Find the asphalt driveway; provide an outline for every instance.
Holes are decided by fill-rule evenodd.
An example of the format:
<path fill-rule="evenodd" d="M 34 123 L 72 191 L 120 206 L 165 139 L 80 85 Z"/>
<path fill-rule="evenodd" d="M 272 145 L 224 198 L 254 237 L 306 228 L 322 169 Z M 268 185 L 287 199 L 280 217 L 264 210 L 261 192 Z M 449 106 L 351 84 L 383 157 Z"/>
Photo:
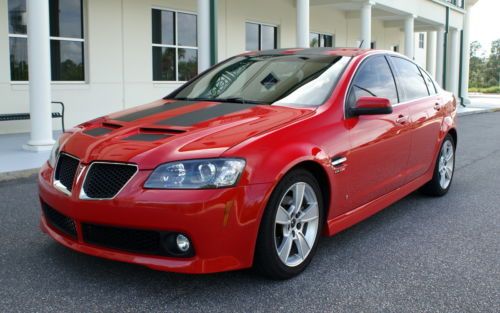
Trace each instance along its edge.
<path fill-rule="evenodd" d="M 331 238 L 323 238 L 316 256 L 308 270 L 297 278 L 283 282 L 267 281 L 250 270 L 210 275 L 192 276 L 158 272 L 138 266 L 103 260 L 73 252 L 57 244 L 38 230 L 39 211 L 36 185 L 33 177 L 0 183 L 0 312 L 221 312 L 500 312 L 500 112 L 461 117 L 460 122 L 456 175 L 450 193 L 442 198 L 430 198 L 414 193 L 371 218 Z"/>

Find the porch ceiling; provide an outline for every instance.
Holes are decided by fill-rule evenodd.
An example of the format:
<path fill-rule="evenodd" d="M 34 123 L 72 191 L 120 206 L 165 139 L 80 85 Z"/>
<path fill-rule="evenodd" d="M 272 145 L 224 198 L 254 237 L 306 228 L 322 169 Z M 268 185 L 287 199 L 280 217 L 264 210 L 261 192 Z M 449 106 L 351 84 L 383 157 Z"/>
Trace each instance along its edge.
<path fill-rule="evenodd" d="M 375 3 L 372 8 L 372 19 L 383 21 L 384 27 L 391 28 L 403 28 L 405 18 L 409 16 L 410 12 L 405 12 L 391 7 L 382 5 L 378 3 Z M 325 6 L 346 12 L 346 18 L 351 19 L 359 19 L 361 6 L 367 1 L 365 0 L 310 0 L 311 6 Z M 435 30 L 441 25 L 438 23 L 421 17 L 415 16 L 415 31 L 430 31 Z"/>

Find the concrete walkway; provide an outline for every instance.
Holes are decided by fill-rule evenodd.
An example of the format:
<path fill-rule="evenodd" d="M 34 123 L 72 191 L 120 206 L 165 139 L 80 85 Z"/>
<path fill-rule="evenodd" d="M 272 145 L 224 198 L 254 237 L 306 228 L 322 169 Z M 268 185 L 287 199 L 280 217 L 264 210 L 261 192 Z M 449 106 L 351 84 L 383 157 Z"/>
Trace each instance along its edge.
<path fill-rule="evenodd" d="M 32 174 L 49 158 L 50 151 L 45 151 L 37 152 L 25 150 L 21 147 L 29 141 L 29 133 L 19 133 L 17 134 L 8 134 L 0 135 L 0 180 L 4 180 L 10 178 L 15 178 Z M 57 138 L 62 133 L 58 131 L 54 133 L 54 138 Z"/>
<path fill-rule="evenodd" d="M 39 167 L 49 158 L 50 151 L 34 152 L 23 150 L 21 146 L 29 140 L 29 133 L 21 133 L 19 134 L 12 134 L 0 135 L 0 181 L 30 175 L 36 172 Z M 460 106 L 458 110 L 460 116 L 481 113 L 491 112 L 500 110 L 500 95 L 491 95 L 471 94 L 470 96 L 472 103 L 466 108 Z M 57 138 L 61 132 L 54 132 L 54 138 Z"/>
<path fill-rule="evenodd" d="M 460 105 L 458 109 L 459 115 L 467 115 L 472 114 L 489 112 L 496 111 L 500 110 L 500 95 L 478 94 L 469 94 L 470 99 L 472 103 L 465 108 Z"/>

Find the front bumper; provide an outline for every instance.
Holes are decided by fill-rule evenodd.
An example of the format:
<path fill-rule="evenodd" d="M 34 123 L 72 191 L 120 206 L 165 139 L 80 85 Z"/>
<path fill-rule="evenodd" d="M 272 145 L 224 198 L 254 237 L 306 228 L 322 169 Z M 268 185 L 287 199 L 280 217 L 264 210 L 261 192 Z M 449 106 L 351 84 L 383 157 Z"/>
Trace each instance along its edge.
<path fill-rule="evenodd" d="M 268 184 L 260 184 L 221 189 L 203 190 L 154 190 L 141 188 L 151 171 L 140 171 L 113 200 L 79 200 L 80 181 L 77 177 L 72 195 L 66 195 L 52 186 L 53 169 L 45 163 L 39 174 L 39 191 L 41 201 L 59 213 L 74 220 L 77 236 L 72 237 L 53 226 L 43 214 L 40 225 L 42 230 L 57 241 L 67 247 L 80 252 L 108 259 L 143 265 L 152 269 L 188 273 L 209 273 L 246 268 L 252 265 L 254 249 L 261 215 L 272 186 Z M 194 248 L 194 255 L 190 257 L 173 257 L 138 253 L 92 244 L 86 241 L 82 233 L 82 225 L 87 223 L 131 229 L 150 230 L 161 232 L 177 232 L 185 234 L 189 237 Z"/>

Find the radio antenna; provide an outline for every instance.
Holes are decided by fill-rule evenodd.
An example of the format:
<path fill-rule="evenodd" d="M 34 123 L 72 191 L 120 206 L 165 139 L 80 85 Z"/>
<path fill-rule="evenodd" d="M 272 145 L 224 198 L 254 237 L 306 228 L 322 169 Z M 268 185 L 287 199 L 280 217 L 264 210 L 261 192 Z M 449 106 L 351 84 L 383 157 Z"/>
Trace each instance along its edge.
<path fill-rule="evenodd" d="M 362 40 L 358 48 L 361 48 L 363 46 L 364 40 Z"/>

